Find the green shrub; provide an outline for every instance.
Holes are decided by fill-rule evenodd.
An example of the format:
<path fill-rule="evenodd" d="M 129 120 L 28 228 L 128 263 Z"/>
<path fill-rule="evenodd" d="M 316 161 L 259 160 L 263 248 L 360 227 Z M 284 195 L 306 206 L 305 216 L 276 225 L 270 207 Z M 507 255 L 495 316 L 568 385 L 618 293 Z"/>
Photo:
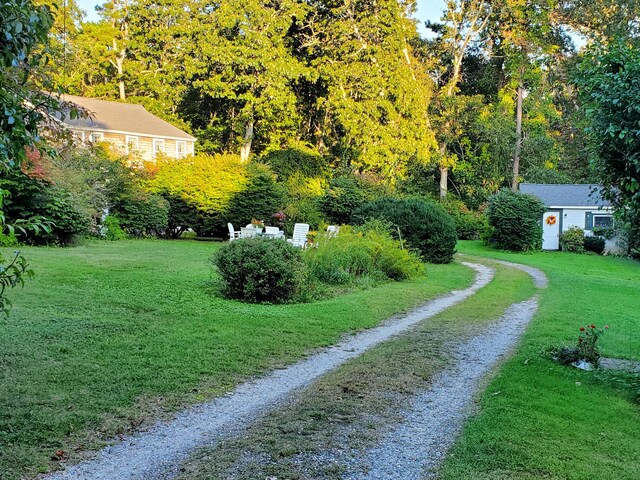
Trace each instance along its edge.
<path fill-rule="evenodd" d="M 448 263 L 452 261 L 457 240 L 454 220 L 441 206 L 418 198 L 395 199 L 391 198 L 383 198 L 364 205 L 354 212 L 353 218 L 354 224 L 363 224 L 369 219 L 378 219 L 388 222 L 392 225 L 391 234 L 396 238 L 406 241 L 409 246 L 419 251 L 424 259 L 432 263 Z"/>
<path fill-rule="evenodd" d="M 593 252 L 601 256 L 604 253 L 606 242 L 604 238 L 597 236 L 585 236 L 584 239 L 584 247 L 585 251 Z"/>
<path fill-rule="evenodd" d="M 594 227 L 593 230 L 593 235 L 599 237 L 609 240 L 615 237 L 616 236 L 616 232 L 615 228 L 599 227 Z"/>
<path fill-rule="evenodd" d="M 349 284 L 367 279 L 373 282 L 392 280 L 399 281 L 416 277 L 424 274 L 424 266 L 416 254 L 408 250 L 402 249 L 399 241 L 393 239 L 384 226 L 378 223 L 368 223 L 359 228 L 352 228 L 348 226 L 341 227 L 339 234 L 334 236 L 320 235 L 316 240 L 317 248 L 308 249 L 304 253 L 304 257 L 309 267 L 309 271 L 312 277 L 322 282 L 333 285 Z"/>
<path fill-rule="evenodd" d="M 23 238 L 18 234 L 18 240 L 36 244 L 52 244 L 67 245 L 72 242 L 75 236 L 82 236 L 88 234 L 91 223 L 90 213 L 81 207 L 82 203 L 73 193 L 58 187 L 45 180 L 30 177 L 19 171 L 6 172 L 5 178 L 0 178 L 0 189 L 8 190 L 10 194 L 4 200 L 4 211 L 8 224 L 17 219 L 25 219 L 35 217 L 43 217 L 52 227 L 47 230 L 40 229 L 38 233 L 31 234 Z"/>
<path fill-rule="evenodd" d="M 328 174 L 327 163 L 316 149 L 311 146 L 303 144 L 298 144 L 284 149 L 276 150 L 270 150 L 260 158 L 260 161 L 270 166 L 280 179 L 284 181 L 294 176 L 301 176 L 305 178 L 325 178 Z"/>
<path fill-rule="evenodd" d="M 164 194 L 163 197 L 168 203 L 168 221 L 167 228 L 165 232 L 165 238 L 179 238 L 184 232 L 190 228 L 196 230 L 204 223 L 202 219 L 206 214 L 197 210 L 195 206 L 188 204 L 184 199 L 177 195 Z"/>
<path fill-rule="evenodd" d="M 5 234 L 0 231 L 0 247 L 12 247 L 18 244 L 18 243 L 17 239 L 13 233 Z M 2 223 L 0 223 L 0 227 L 2 227 Z M 1 216 L 2 212 L 0 212 Z"/>
<path fill-rule="evenodd" d="M 304 198 L 296 201 L 292 201 L 285 207 L 284 212 L 286 216 L 284 223 L 284 229 L 288 236 L 292 234 L 295 223 L 305 223 L 309 224 L 311 230 L 316 230 L 324 221 L 323 214 L 319 211 L 317 200 L 312 198 Z"/>
<path fill-rule="evenodd" d="M 489 224 L 492 228 L 489 243 L 501 249 L 522 252 L 538 250 L 542 247 L 542 232 L 541 219 L 545 209 L 544 204 L 535 196 L 503 189 L 489 199 L 488 207 L 486 213 Z"/>
<path fill-rule="evenodd" d="M 563 251 L 569 252 L 580 253 L 584 253 L 585 249 L 584 247 L 585 241 L 584 230 L 576 226 L 572 226 L 567 230 L 560 235 L 560 244 Z"/>
<path fill-rule="evenodd" d="M 211 155 L 202 154 L 194 156 L 189 156 L 183 159 L 163 158 L 158 159 L 147 185 L 151 192 L 161 194 L 176 195 L 182 198 L 185 202 L 210 215 L 220 215 L 228 209 L 232 198 L 244 191 L 249 181 L 247 165 L 241 162 L 239 156 L 229 155 Z"/>
<path fill-rule="evenodd" d="M 349 223 L 353 212 L 361 206 L 368 200 L 367 191 L 359 180 L 352 176 L 345 176 L 332 179 L 328 189 L 320 198 L 319 203 L 321 211 L 331 223 L 340 225 Z"/>
<path fill-rule="evenodd" d="M 274 174 L 267 166 L 256 164 L 249 166 L 247 171 L 249 180 L 245 188 L 230 199 L 229 206 L 222 214 L 218 226 L 221 233 L 226 232 L 228 221 L 237 226 L 243 226 L 250 223 L 253 218 L 262 220 L 269 224 L 274 213 L 282 210 L 284 203 L 284 193 L 281 187 L 276 183 Z"/>
<path fill-rule="evenodd" d="M 121 227 L 128 233 L 137 237 L 155 235 L 162 235 L 167 228 L 168 224 L 169 206 L 167 201 L 162 197 L 158 195 L 142 195 L 136 198 L 130 198 L 124 199 L 114 208 L 119 218 Z"/>
<path fill-rule="evenodd" d="M 227 243 L 216 252 L 212 259 L 213 263 L 220 275 L 222 282 L 222 291 L 225 297 L 255 303 L 263 302 L 278 303 L 284 303 L 295 299 L 304 291 L 307 275 L 307 269 L 302 257 L 300 249 L 296 248 L 284 241 L 258 238 L 236 240 Z"/>
<path fill-rule="evenodd" d="M 121 228 L 119 216 L 115 215 L 107 215 L 103 222 L 104 232 L 103 230 L 104 238 L 108 240 L 115 241 L 127 239 L 127 235 L 125 231 Z"/>
<path fill-rule="evenodd" d="M 43 232 L 40 238 L 49 237 L 49 241 L 63 245 L 68 245 L 74 241 L 75 237 L 88 235 L 91 224 L 91 219 L 89 213 L 78 208 L 73 194 L 56 187 L 50 187 L 45 192 L 41 200 L 42 204 L 41 215 L 51 222 L 52 228 L 50 233 Z"/>
<path fill-rule="evenodd" d="M 464 240 L 475 240 L 479 239 L 486 228 L 486 219 L 481 213 L 470 210 L 462 201 L 448 198 L 441 204 L 447 212 L 454 219 L 458 238 Z"/>

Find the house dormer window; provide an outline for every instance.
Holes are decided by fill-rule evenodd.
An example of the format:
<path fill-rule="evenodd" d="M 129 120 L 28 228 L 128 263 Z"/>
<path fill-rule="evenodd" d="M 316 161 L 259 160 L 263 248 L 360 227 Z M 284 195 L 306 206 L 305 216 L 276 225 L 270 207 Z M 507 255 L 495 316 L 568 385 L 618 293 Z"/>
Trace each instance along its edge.
<path fill-rule="evenodd" d="M 103 142 L 104 140 L 104 134 L 100 132 L 92 132 L 89 136 L 89 142 L 92 143 L 96 143 Z"/>
<path fill-rule="evenodd" d="M 154 156 L 164 153 L 164 140 L 162 139 L 153 139 L 153 148 Z"/>
<path fill-rule="evenodd" d="M 138 151 L 139 144 L 139 140 L 137 136 L 126 136 L 126 144 L 125 149 L 127 154 L 130 154 L 134 152 Z"/>

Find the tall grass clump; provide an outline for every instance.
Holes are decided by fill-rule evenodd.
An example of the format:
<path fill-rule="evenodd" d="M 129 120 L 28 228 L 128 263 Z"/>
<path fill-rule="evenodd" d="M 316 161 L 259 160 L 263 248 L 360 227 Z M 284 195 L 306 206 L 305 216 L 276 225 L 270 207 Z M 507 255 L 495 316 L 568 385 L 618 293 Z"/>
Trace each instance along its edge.
<path fill-rule="evenodd" d="M 391 280 L 400 281 L 418 277 L 425 274 L 425 268 L 418 255 L 412 251 L 403 249 L 399 241 L 393 239 L 382 222 L 369 222 L 358 228 L 343 226 L 337 236 L 323 235 L 317 239 L 317 247 L 305 251 L 304 255 L 311 277 L 330 285 L 345 285 L 357 283 L 376 283 Z"/>

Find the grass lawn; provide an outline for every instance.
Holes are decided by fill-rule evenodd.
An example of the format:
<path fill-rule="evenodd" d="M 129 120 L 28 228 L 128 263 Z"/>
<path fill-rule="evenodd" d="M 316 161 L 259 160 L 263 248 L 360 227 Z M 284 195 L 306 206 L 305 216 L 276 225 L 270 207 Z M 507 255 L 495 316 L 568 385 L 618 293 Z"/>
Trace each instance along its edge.
<path fill-rule="evenodd" d="M 228 391 L 240 380 L 292 361 L 315 348 L 334 343 L 343 333 L 373 326 L 385 318 L 452 289 L 465 288 L 473 279 L 473 272 L 458 264 L 428 267 L 428 278 L 410 282 L 386 284 L 374 289 L 358 291 L 311 304 L 271 306 L 249 305 L 217 298 L 211 293 L 209 260 L 216 243 L 151 241 L 93 242 L 77 248 L 30 248 L 24 249 L 38 276 L 23 290 L 9 292 L 15 306 L 8 319 L 0 318 L 0 469 L 2 480 L 30 476 L 53 467 L 52 455 L 58 448 L 75 460 L 86 449 L 95 448 L 118 433 L 126 433 L 185 404 L 203 400 Z"/>
<path fill-rule="evenodd" d="M 579 327 L 586 324 L 609 325 L 610 329 L 602 341 L 603 355 L 640 361 L 640 263 L 624 259 L 551 252 L 544 252 L 528 255 L 509 254 L 488 249 L 477 242 L 461 242 L 458 249 L 463 253 L 503 259 L 539 267 L 548 274 L 550 287 L 541 293 L 540 309 L 524 336 L 521 346 L 512 359 L 508 361 L 481 397 L 481 412 L 468 423 L 463 434 L 450 453 L 441 474 L 441 479 L 527 479 L 616 480 L 640 478 L 640 379 L 631 375 L 603 371 L 587 372 L 558 365 L 542 356 L 541 352 L 546 346 L 575 343 Z"/>

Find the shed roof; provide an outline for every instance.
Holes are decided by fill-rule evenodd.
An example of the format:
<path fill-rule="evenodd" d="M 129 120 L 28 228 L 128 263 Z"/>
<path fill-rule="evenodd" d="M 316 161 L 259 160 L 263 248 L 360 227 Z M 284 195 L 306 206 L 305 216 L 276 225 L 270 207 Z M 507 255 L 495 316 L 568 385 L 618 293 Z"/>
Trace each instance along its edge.
<path fill-rule="evenodd" d="M 141 105 L 116 102 L 70 95 L 64 95 L 64 100 L 75 104 L 87 110 L 91 116 L 85 118 L 71 119 L 65 118 L 64 123 L 73 128 L 101 131 L 111 131 L 152 137 L 157 136 L 196 141 L 194 137 L 149 112 Z"/>
<path fill-rule="evenodd" d="M 610 202 L 602 198 L 602 186 L 595 184 L 530 184 L 524 183 L 520 185 L 520 192 L 531 194 L 537 197 L 548 207 L 556 207 L 567 206 L 595 208 L 612 206 Z"/>

